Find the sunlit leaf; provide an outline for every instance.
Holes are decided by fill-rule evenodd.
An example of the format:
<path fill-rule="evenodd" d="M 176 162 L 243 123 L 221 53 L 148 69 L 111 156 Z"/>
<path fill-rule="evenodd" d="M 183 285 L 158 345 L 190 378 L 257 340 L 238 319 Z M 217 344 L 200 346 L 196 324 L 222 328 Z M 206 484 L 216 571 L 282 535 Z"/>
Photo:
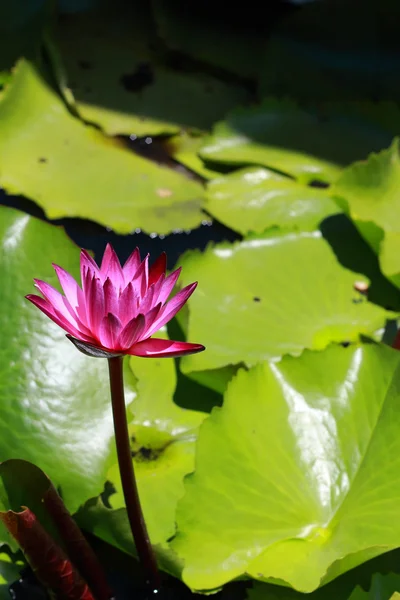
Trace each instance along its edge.
<path fill-rule="evenodd" d="M 302 179 L 307 182 L 314 180 L 333 181 L 339 174 L 342 167 L 357 159 L 361 159 L 371 149 L 377 150 L 390 143 L 391 135 L 380 128 L 341 116 L 327 117 L 322 114 L 301 110 L 293 101 L 269 99 L 256 108 L 245 108 L 231 112 L 225 120 L 216 124 L 212 134 L 205 142 L 200 154 L 201 158 L 230 165 L 262 165 Z"/>
<path fill-rule="evenodd" d="M 211 179 L 220 175 L 218 171 L 213 170 L 211 167 L 206 165 L 199 155 L 199 151 L 204 143 L 205 135 L 200 135 L 192 136 L 184 132 L 182 132 L 168 139 L 167 147 L 171 155 L 174 159 L 205 179 Z"/>
<path fill-rule="evenodd" d="M 400 466 L 399 353 L 383 345 L 367 344 L 348 348 L 333 346 L 322 352 L 305 352 L 300 358 L 286 357 L 279 363 L 264 363 L 248 371 L 242 370 L 229 386 L 222 408 L 216 408 L 201 427 L 197 445 L 195 473 L 187 480 L 185 496 L 178 506 L 177 518 L 178 532 L 173 547 L 184 561 L 183 579 L 193 589 L 213 589 L 244 574 L 260 580 L 285 583 L 302 592 L 309 592 L 368 559 L 400 546 L 399 504 L 400 500 L 400 481 L 397 475 Z"/>
<path fill-rule="evenodd" d="M 208 201 L 206 205 L 207 211 L 225 225 L 243 234 L 251 232 L 261 233 L 267 229 L 276 226 L 285 230 L 292 229 L 302 231 L 313 231 L 323 219 L 340 211 L 335 202 L 328 196 L 327 191 L 303 185 L 289 178 L 281 176 L 274 172 L 261 168 L 254 167 L 236 171 L 226 176 L 212 179 L 209 183 L 207 193 Z"/>
<path fill-rule="evenodd" d="M 366 161 L 356 163 L 347 168 L 333 187 L 332 193 L 341 200 L 361 233 L 379 256 L 380 265 L 383 272 L 389 278 L 398 286 L 400 285 L 400 228 L 397 223 L 397 219 L 392 217 L 400 210 L 400 196 L 398 192 L 400 184 L 400 171 L 399 140 L 396 138 L 390 147 L 377 154 L 371 154 Z"/>
<path fill-rule="evenodd" d="M 1 298 L 3 319 L 1 325 L 3 340 L 0 354 L 1 378 L 0 416 L 5 424 L 0 442 L 0 453 L 3 459 L 18 457 L 32 462 L 43 469 L 61 491 L 68 507 L 73 511 L 89 498 L 96 496 L 102 491 L 108 476 L 118 491 L 109 498 L 113 506 L 123 506 L 117 469 L 109 394 L 107 360 L 85 357 L 66 339 L 63 331 L 24 299 L 24 295 L 32 290 L 33 276 L 56 284 L 52 261 L 77 274 L 79 263 L 79 252 L 61 230 L 14 210 L 1 208 L 0 243 L 3 249 L 0 271 L 1 280 L 13 283 L 4 288 Z M 173 401 L 177 380 L 173 359 L 151 360 L 132 358 L 131 363 L 135 377 L 126 361 L 126 399 L 133 436 L 132 448 L 137 466 L 139 487 L 150 529 L 156 541 L 164 541 L 175 532 L 175 505 L 183 490 L 182 477 L 193 469 L 194 443 L 198 427 L 205 415 L 189 398 L 186 404 L 194 409 L 178 407 Z M 159 500 L 160 484 L 163 488 L 165 496 L 161 512 Z M 208 389 L 198 386 L 200 394 L 209 394 Z M 184 386 L 180 394 L 185 395 Z"/>
<path fill-rule="evenodd" d="M 1 296 L 0 326 L 2 342 L 0 348 L 0 418 L 3 425 L 0 440 L 0 455 L 3 460 L 17 457 L 32 462 L 43 470 L 61 490 L 67 506 L 73 511 L 88 498 L 101 492 L 110 463 L 109 448 L 113 438 L 113 428 L 110 407 L 106 361 L 91 359 L 78 352 L 66 338 L 64 332 L 24 298 L 25 294 L 32 292 L 34 276 L 56 285 L 56 277 L 50 262 L 58 263 L 75 275 L 79 265 L 79 251 L 61 230 L 18 211 L 0 207 L 0 243 L 2 250 L 0 262 L 0 278 L 3 283 Z"/>
<path fill-rule="evenodd" d="M 208 370 L 243 362 L 250 366 L 263 359 L 275 359 L 287 353 L 299 354 L 304 348 L 322 349 L 332 342 L 357 341 L 361 334 L 371 334 L 383 326 L 388 316 L 384 310 L 368 302 L 365 297 L 353 289 L 356 281 L 367 282 L 366 278 L 341 267 L 329 245 L 318 232 L 275 235 L 266 234 L 231 245 L 227 243 L 209 247 L 204 253 L 188 252 L 179 262 L 183 265 L 182 286 L 196 278 L 199 282 L 196 292 L 189 302 L 188 339 L 199 339 L 206 347 L 206 352 L 181 359 L 184 372 Z"/>
<path fill-rule="evenodd" d="M 134 154 L 92 127 L 87 126 L 71 115 L 59 97 L 49 86 L 32 64 L 23 60 L 17 67 L 11 83 L 7 89 L 0 104 L 0 185 L 9 192 L 22 194 L 36 201 L 44 210 L 49 218 L 80 216 L 93 220 L 126 234 L 140 227 L 148 232 L 168 233 L 175 228 L 190 229 L 200 224 L 204 217 L 201 210 L 203 190 L 200 184 L 176 172 Z"/>

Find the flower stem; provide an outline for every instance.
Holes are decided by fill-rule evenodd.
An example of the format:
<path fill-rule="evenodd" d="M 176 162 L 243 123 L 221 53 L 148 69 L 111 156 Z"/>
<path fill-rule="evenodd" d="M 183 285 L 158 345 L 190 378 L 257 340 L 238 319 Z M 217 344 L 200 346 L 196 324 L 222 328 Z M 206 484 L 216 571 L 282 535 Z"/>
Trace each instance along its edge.
<path fill-rule="evenodd" d="M 121 480 L 128 518 L 136 547 L 139 559 L 143 567 L 147 582 L 151 587 L 153 593 L 159 593 L 161 582 L 157 564 L 147 530 L 140 502 L 131 453 L 130 443 L 126 413 L 123 380 L 123 356 L 108 358 L 112 406 L 116 446 Z"/>

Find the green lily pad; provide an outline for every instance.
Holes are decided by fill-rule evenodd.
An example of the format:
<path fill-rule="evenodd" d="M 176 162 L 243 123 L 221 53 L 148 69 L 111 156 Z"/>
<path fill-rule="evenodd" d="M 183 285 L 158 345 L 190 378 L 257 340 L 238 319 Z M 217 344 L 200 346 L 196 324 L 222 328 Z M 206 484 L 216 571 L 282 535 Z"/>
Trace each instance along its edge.
<path fill-rule="evenodd" d="M 92 552 L 91 548 L 66 508 L 55 487 L 41 469 L 29 462 L 18 459 L 13 459 L 0 463 L 0 518 L 2 526 L 6 528 L 9 536 L 18 543 L 27 561 L 44 587 L 49 590 L 49 595 L 59 598 L 80 598 L 85 585 L 84 578 L 96 596 L 106 598 L 112 595 L 101 566 Z M 67 572 L 70 576 L 64 577 Z"/>
<path fill-rule="evenodd" d="M 90 532 L 110 544 L 128 554 L 136 555 L 135 549 L 132 539 L 132 535 L 126 513 L 125 508 L 115 509 L 106 508 L 100 497 L 88 501 L 74 516 L 79 526 L 83 529 Z M 158 544 L 153 547 L 157 560 L 159 568 L 167 572 L 176 577 L 180 577 L 182 570 L 182 562 L 173 550 L 165 544 Z M 160 491 L 157 499 L 160 499 Z"/>
<path fill-rule="evenodd" d="M 236 171 L 226 176 L 213 179 L 208 185 L 206 210 L 214 217 L 229 227 L 243 234 L 251 232 L 260 233 L 271 227 L 277 226 L 285 230 L 313 231 L 323 219 L 340 211 L 337 205 L 328 195 L 326 190 L 316 188 L 303 185 L 287 177 L 283 177 L 272 171 L 261 168 L 254 167 Z"/>
<path fill-rule="evenodd" d="M 179 374 L 176 369 L 174 360 L 170 359 L 156 358 L 147 361 L 137 357 L 130 357 L 129 366 L 137 381 L 135 386 L 137 395 L 129 409 L 132 424 L 155 428 L 171 436 L 185 436 L 190 432 L 195 431 L 204 419 L 204 413 L 197 410 L 184 409 L 174 403 L 173 397 L 177 387 Z M 156 337 L 167 338 L 166 331 L 159 331 Z"/>
<path fill-rule="evenodd" d="M 396 593 L 392 596 L 393 590 L 400 589 L 400 575 L 392 573 L 383 575 L 380 573 L 373 574 L 370 583 L 361 585 L 354 588 L 354 582 L 359 580 L 357 576 L 361 566 L 354 570 L 348 573 L 332 582 L 319 588 L 310 594 L 305 594 L 286 587 L 282 587 L 265 583 L 254 582 L 253 587 L 248 590 L 247 596 L 247 600 L 396 600 Z M 369 567 L 372 568 L 371 562 L 368 562 Z"/>
<path fill-rule="evenodd" d="M 197 445 L 195 473 L 187 479 L 186 493 L 177 510 L 178 534 L 171 546 L 184 561 L 183 579 L 193 589 L 210 590 L 244 574 L 259 580 L 284 584 L 308 593 L 368 559 L 400 546 L 400 524 L 399 520 L 400 480 L 397 475 L 400 466 L 399 353 L 383 345 L 367 344 L 345 348 L 333 346 L 322 352 L 305 351 L 300 358 L 284 357 L 280 363 L 263 363 L 248 371 L 242 370 L 229 386 L 222 409 L 216 408 L 201 427 Z"/>
<path fill-rule="evenodd" d="M 388 597 L 383 596 L 382 600 L 388 600 L 393 589 L 397 588 L 398 575 L 394 573 L 398 566 L 400 551 L 397 549 L 377 556 L 359 565 L 309 594 L 305 594 L 285 586 L 255 581 L 247 593 L 247 600 L 353 600 L 352 594 L 362 593 L 362 598 L 368 597 L 369 593 L 377 592 L 378 596 L 374 600 L 381 600 L 379 594 L 385 589 L 388 593 Z"/>
<path fill-rule="evenodd" d="M 54 283 L 56 278 L 51 265 L 52 260 L 77 275 L 80 253 L 60 229 L 11 209 L 1 208 L 0 242 L 3 249 L 3 257 L 0 263 L 0 279 L 11 282 L 4 290 L 1 301 L 3 319 L 1 325 L 3 340 L 0 358 L 1 416 L 6 424 L 0 442 L 0 454 L 4 460 L 15 456 L 32 462 L 46 472 L 56 486 L 60 486 L 65 503 L 73 512 L 82 503 L 101 492 L 108 475 L 118 490 L 110 499 L 113 506 L 123 506 L 117 473 L 106 361 L 90 358 L 77 351 L 65 337 L 63 331 L 25 300 L 24 295 L 31 290 L 33 276 Z M 176 502 L 183 492 L 182 477 L 193 469 L 194 443 L 199 425 L 204 418 L 204 412 L 178 407 L 173 401 L 177 378 L 173 359 L 148 360 L 132 358 L 125 368 L 126 398 L 132 431 L 136 438 L 133 448 L 137 453 L 139 487 L 150 528 L 156 541 L 164 541 L 175 532 L 174 515 Z M 165 495 L 161 512 L 157 482 L 162 483 Z"/>
<path fill-rule="evenodd" d="M 362 236 L 354 224 L 343 212 L 329 218 L 321 223 L 320 228 L 323 235 L 330 245 L 341 265 L 347 269 L 364 274 L 371 282 L 367 294 L 368 299 L 372 302 L 393 311 L 400 312 L 400 297 L 399 290 L 387 279 L 383 275 L 380 269 L 378 258 L 371 247 Z"/>
<path fill-rule="evenodd" d="M 127 233 L 139 227 L 148 232 L 167 233 L 176 228 L 190 229 L 200 224 L 204 217 L 201 210 L 203 190 L 201 185 L 168 168 L 162 167 L 129 151 L 90 126 L 86 126 L 70 114 L 60 98 L 49 86 L 32 64 L 22 60 L 16 69 L 14 76 L 0 103 L 0 185 L 9 192 L 22 194 L 36 201 L 51 219 L 76 216 L 94 220 L 121 233 Z"/>
<path fill-rule="evenodd" d="M 187 373 L 187 376 L 191 379 L 212 390 L 220 394 L 224 393 L 228 384 L 239 368 L 239 365 L 229 365 L 223 368 L 201 371 L 195 371 Z"/>
<path fill-rule="evenodd" d="M 22 539 L 28 540 L 26 558 L 28 562 L 34 553 L 37 540 L 36 536 L 31 533 L 31 513 L 36 517 L 40 525 L 53 539 L 58 547 L 61 543 L 63 538 L 57 526 L 60 508 L 63 515 L 65 509 L 53 484 L 40 468 L 30 462 L 19 459 L 11 459 L 0 463 L 0 519 L 1 539 L 13 550 L 17 551 L 20 547 L 17 535 L 22 532 Z M 9 519 L 10 513 L 16 520 Z"/>
<path fill-rule="evenodd" d="M 331 342 L 357 341 L 361 334 L 371 334 L 384 326 L 388 313 L 383 309 L 368 302 L 364 296 L 353 289 L 356 281 L 368 282 L 365 277 L 341 267 L 327 242 L 317 232 L 309 232 L 254 236 L 233 245 L 226 243 L 210 247 L 203 253 L 190 251 L 181 258 L 183 285 L 197 279 L 200 283 L 189 303 L 188 339 L 200 339 L 206 347 L 205 353 L 183 357 L 181 364 L 184 372 L 208 370 L 243 362 L 248 366 L 264 359 L 276 359 L 287 353 L 298 354 L 305 348 L 323 349 Z"/>
<path fill-rule="evenodd" d="M 152 544 L 164 544 L 175 532 L 175 513 L 177 501 L 183 494 L 183 477 L 194 469 L 194 448 L 198 428 L 206 415 L 200 410 L 193 410 L 176 405 L 173 398 L 179 384 L 174 360 L 160 359 L 145 360 L 132 356 L 124 373 L 129 389 L 135 391 L 128 408 L 133 459 L 141 501 Z M 99 531 L 92 531 L 110 543 L 116 544 L 115 540 L 124 535 L 122 531 L 129 528 L 118 467 L 115 462 L 106 476 L 116 490 L 108 497 L 113 513 L 111 517 L 104 506 L 107 526 L 103 523 Z M 80 512 L 79 521 L 85 528 L 90 528 L 92 521 L 92 511 L 103 511 L 102 505 L 91 503 Z M 133 541 L 129 538 L 129 552 L 134 553 Z M 207 394 L 207 389 L 197 385 L 200 394 Z M 163 494 L 163 502 L 159 503 L 160 489 Z M 179 392 L 185 395 L 185 383 Z M 158 333 L 159 337 L 167 337 L 165 332 Z M 120 530 L 114 531 L 117 526 Z"/>
<path fill-rule="evenodd" d="M 367 592 L 358 586 L 350 596 L 349 600 L 398 600 L 400 597 L 398 590 L 400 590 L 400 575 L 392 573 L 384 575 L 378 573 L 373 576 L 370 589 Z"/>
<path fill-rule="evenodd" d="M 10 594 L 8 589 L 11 584 L 19 579 L 21 570 L 25 566 L 23 561 L 18 557 L 10 553 L 2 551 L 0 554 L 0 600 L 10 600 Z"/>
<path fill-rule="evenodd" d="M 167 146 L 169 152 L 174 159 L 205 179 L 209 180 L 221 175 L 219 171 L 214 170 L 201 159 L 198 153 L 204 143 L 205 135 L 190 135 L 183 131 L 177 135 L 170 137 Z"/>
<path fill-rule="evenodd" d="M 201 158 L 230 165 L 258 165 L 265 166 L 302 179 L 307 182 L 317 179 L 330 182 L 336 179 L 342 167 L 363 156 L 372 149 L 377 150 L 389 144 L 392 136 L 379 127 L 342 116 L 330 117 L 302 110 L 292 101 L 269 99 L 256 108 L 245 108 L 234 111 L 223 121 L 216 124 L 212 134 L 205 142 L 200 154 Z"/>
<path fill-rule="evenodd" d="M 188 372 L 186 369 L 184 375 L 181 379 L 185 380 L 186 378 L 200 384 L 200 389 L 203 385 L 208 389 L 207 400 L 208 407 L 204 408 L 205 412 L 209 412 L 213 406 L 219 405 L 219 401 L 215 401 L 215 393 L 219 394 L 221 400 L 229 382 L 236 373 L 239 368 L 244 365 L 238 364 L 236 365 L 228 365 L 222 368 L 200 371 L 194 371 Z M 188 305 L 186 304 L 183 308 L 168 325 L 170 335 L 173 339 L 186 340 L 186 336 L 184 332 L 187 332 L 189 315 Z M 187 405 L 187 399 L 183 400 L 184 395 L 181 392 L 181 388 L 177 387 L 175 398 L 178 404 L 185 406 Z M 194 386 L 193 391 L 189 391 L 188 395 L 193 401 L 195 388 Z M 180 368 L 183 360 L 179 359 Z M 189 386 L 182 386 L 183 391 Z M 182 375 L 181 367 L 180 374 Z M 197 393 L 197 400 L 199 396 Z"/>
<path fill-rule="evenodd" d="M 253 586 L 247 591 L 247 600 L 348 600 L 351 593 L 349 590 L 349 585 L 334 581 L 317 589 L 313 593 L 306 594 L 296 591 L 291 588 L 258 582 L 254 582 Z M 353 585 L 350 589 L 354 587 Z"/>
<path fill-rule="evenodd" d="M 86 121 L 97 123 L 109 135 L 123 134 L 139 136 L 177 133 L 183 126 L 207 130 L 230 109 L 248 98 L 248 94 L 239 86 L 226 83 L 215 77 L 198 71 L 188 71 L 165 64 L 161 56 L 150 49 L 156 35 L 153 26 L 151 8 L 148 2 L 125 3 L 109 2 L 104 10 L 71 16 L 68 20 L 60 21 L 56 33 L 56 38 L 60 48 L 69 83 L 74 95 L 79 113 Z"/>
<path fill-rule="evenodd" d="M 101 492 L 110 464 L 109 447 L 113 439 L 113 427 L 110 406 L 107 365 L 106 361 L 91 359 L 78 352 L 66 338 L 64 332 L 23 297 L 33 289 L 33 277 L 56 284 L 56 277 L 51 262 L 60 264 L 76 276 L 79 265 L 79 251 L 62 230 L 13 209 L 0 207 L 0 243 L 2 250 L 0 262 L 0 279 L 3 283 L 0 304 L 0 327 L 2 339 L 0 351 L 0 417 L 3 424 L 0 440 L 0 459 L 18 458 L 30 461 L 43 470 L 61 490 L 66 505 L 73 511 L 88 498 Z"/>
<path fill-rule="evenodd" d="M 398 193 L 400 182 L 399 138 L 395 138 L 391 146 L 377 154 L 371 154 L 366 161 L 360 162 L 350 166 L 342 174 L 333 187 L 332 192 L 342 203 L 361 233 L 379 256 L 380 267 L 385 275 L 396 285 L 400 287 L 400 228 L 397 223 L 397 219 L 392 217 L 400 211 L 400 197 Z"/>

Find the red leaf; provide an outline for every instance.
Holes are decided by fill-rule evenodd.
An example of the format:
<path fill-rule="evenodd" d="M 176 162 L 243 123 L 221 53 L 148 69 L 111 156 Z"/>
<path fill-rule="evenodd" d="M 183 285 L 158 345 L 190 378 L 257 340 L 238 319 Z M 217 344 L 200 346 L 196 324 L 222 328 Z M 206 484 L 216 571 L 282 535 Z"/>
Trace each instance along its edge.
<path fill-rule="evenodd" d="M 11 511 L 0 513 L 1 519 L 20 546 L 39 581 L 60 600 L 95 600 L 87 584 L 79 574 L 64 552 L 54 541 L 41 525 L 32 511 L 26 509 L 18 513 Z"/>
<path fill-rule="evenodd" d="M 4 522 L 23 550 L 28 561 L 37 572 L 38 577 L 47 586 L 51 581 L 53 586 L 59 578 L 63 576 L 65 585 L 71 583 L 71 595 L 65 595 L 61 598 L 85 600 L 92 599 L 92 592 L 97 600 L 111 600 L 113 593 L 108 585 L 100 564 L 85 538 L 67 510 L 61 498 L 49 479 L 38 467 L 24 460 L 12 459 L 0 464 L 0 477 L 7 500 L 8 511 L 0 512 L 0 519 Z M 43 560 L 44 553 L 49 555 Z M 88 591 L 84 592 L 83 583 Z"/>
<path fill-rule="evenodd" d="M 82 575 L 88 582 L 95 595 L 97 600 L 109 600 L 113 596 L 113 592 L 108 585 L 102 568 L 95 554 L 75 522 L 66 508 L 62 500 L 51 483 L 43 498 L 44 505 L 52 519 L 72 561 Z"/>

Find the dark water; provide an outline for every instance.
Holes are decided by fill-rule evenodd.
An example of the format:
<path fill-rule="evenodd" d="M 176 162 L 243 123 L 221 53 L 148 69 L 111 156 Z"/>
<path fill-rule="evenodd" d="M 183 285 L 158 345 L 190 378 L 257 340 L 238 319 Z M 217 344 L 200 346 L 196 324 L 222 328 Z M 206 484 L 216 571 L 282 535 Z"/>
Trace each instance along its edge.
<path fill-rule="evenodd" d="M 107 229 L 92 221 L 70 218 L 48 221 L 40 207 L 33 202 L 23 197 L 17 196 L 8 196 L 0 189 L 0 204 L 18 209 L 26 213 L 64 228 L 68 236 L 80 247 L 93 250 L 98 261 L 101 257 L 107 243 L 111 243 L 116 251 L 121 261 L 125 261 L 131 252 L 138 246 L 143 257 L 150 251 L 152 261 L 163 251 L 167 252 L 169 270 L 175 265 L 180 255 L 188 249 L 204 249 L 209 242 L 233 241 L 240 239 L 239 235 L 205 215 L 203 224 L 196 229 L 189 231 L 178 229 L 166 236 L 148 235 L 139 230 L 127 235 L 119 235 L 113 231 Z"/>

